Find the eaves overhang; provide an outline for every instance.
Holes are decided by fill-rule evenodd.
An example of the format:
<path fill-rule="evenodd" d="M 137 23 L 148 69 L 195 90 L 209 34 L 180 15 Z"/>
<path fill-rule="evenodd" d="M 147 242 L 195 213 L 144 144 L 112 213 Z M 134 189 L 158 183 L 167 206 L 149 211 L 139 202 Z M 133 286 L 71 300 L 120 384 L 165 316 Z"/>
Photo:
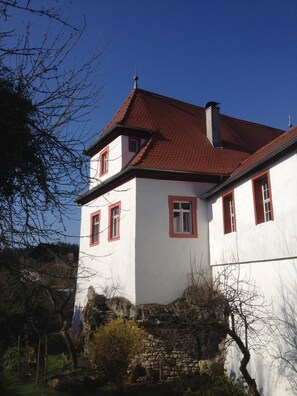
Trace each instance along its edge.
<path fill-rule="evenodd" d="M 239 172 L 234 176 L 230 176 L 228 179 L 221 183 L 216 186 L 209 191 L 199 197 L 205 200 L 213 196 L 218 193 L 222 193 L 231 188 L 234 183 L 239 181 L 245 177 L 249 176 L 252 174 L 257 172 L 261 168 L 265 165 L 282 156 L 293 150 L 295 145 L 297 144 L 297 136 L 296 136 L 290 140 L 280 147 L 279 147 L 266 155 L 248 167 Z"/>
<path fill-rule="evenodd" d="M 84 150 L 84 154 L 90 156 L 90 157 L 99 152 L 102 148 L 108 144 L 117 137 L 121 135 L 126 135 L 138 137 L 147 138 L 153 134 L 157 130 L 150 129 L 146 129 L 137 127 L 129 126 L 130 127 L 120 124 L 116 124 L 99 136 L 97 140 L 86 149 Z"/>
<path fill-rule="evenodd" d="M 143 178 L 163 180 L 186 181 L 190 181 L 207 183 L 218 183 L 225 179 L 222 175 L 179 171 L 173 170 L 167 170 L 147 168 L 143 168 L 135 166 L 131 166 L 123 170 L 119 173 L 103 182 L 76 198 L 75 202 L 81 205 L 87 204 L 89 202 L 128 181 L 136 177 Z"/>

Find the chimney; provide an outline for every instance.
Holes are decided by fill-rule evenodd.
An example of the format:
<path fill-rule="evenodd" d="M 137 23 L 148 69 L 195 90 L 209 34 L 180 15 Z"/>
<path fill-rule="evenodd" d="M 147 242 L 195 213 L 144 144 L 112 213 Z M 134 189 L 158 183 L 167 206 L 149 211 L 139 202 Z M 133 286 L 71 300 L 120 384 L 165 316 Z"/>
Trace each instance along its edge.
<path fill-rule="evenodd" d="M 221 147 L 220 130 L 220 108 L 217 106 L 221 103 L 211 101 L 206 104 L 205 108 L 206 114 L 206 124 L 207 136 L 211 143 L 214 147 Z"/>

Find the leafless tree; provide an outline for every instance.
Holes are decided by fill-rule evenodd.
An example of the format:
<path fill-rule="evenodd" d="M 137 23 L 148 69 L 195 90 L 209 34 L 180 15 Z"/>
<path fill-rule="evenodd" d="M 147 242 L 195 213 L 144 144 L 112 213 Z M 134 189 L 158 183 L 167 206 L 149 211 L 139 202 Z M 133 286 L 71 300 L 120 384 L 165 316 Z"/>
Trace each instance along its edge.
<path fill-rule="evenodd" d="M 0 0 L 0 208 L 0 251 L 16 249 L 19 256 L 19 249 L 37 245 L 41 241 L 53 242 L 60 241 L 65 234 L 64 219 L 73 215 L 74 198 L 86 183 L 86 163 L 82 156 L 82 152 L 88 142 L 84 128 L 91 112 L 97 104 L 100 89 L 97 82 L 100 52 L 94 43 L 94 52 L 85 58 L 76 50 L 86 29 L 86 20 L 72 22 L 69 11 L 62 1 L 42 2 L 35 0 Z M 30 269 L 12 255 L 11 259 L 5 261 L 5 266 L 17 280 L 44 290 L 52 304 L 53 309 L 62 322 L 62 334 L 66 342 L 74 367 L 76 363 L 68 323 L 65 317 L 65 310 L 70 294 L 58 299 L 55 289 L 45 271 L 38 280 L 24 278 L 35 269 Z M 38 34 L 34 34 L 33 23 L 38 23 L 40 28 Z"/>
<path fill-rule="evenodd" d="M 251 351 L 258 352 L 264 349 L 273 333 L 273 318 L 269 305 L 260 291 L 251 280 L 242 276 L 238 266 L 223 266 L 215 272 L 211 280 L 209 274 L 198 269 L 193 269 L 189 278 L 189 287 L 186 294 L 186 297 L 193 307 L 188 314 L 193 322 L 194 331 L 208 331 L 215 330 L 220 331 L 227 336 L 226 340 L 227 346 L 233 343 L 237 346 L 242 356 L 240 363 L 239 369 L 248 387 L 250 394 L 254 396 L 261 396 L 256 383 L 249 372 L 247 366 L 251 357 Z"/>
<path fill-rule="evenodd" d="M 2 21 L 0 35 L 0 248 L 34 245 L 43 240 L 60 240 L 65 231 L 63 221 L 67 215 L 71 216 L 71 207 L 75 196 L 85 183 L 86 165 L 81 155 L 86 142 L 85 133 L 82 126 L 97 103 L 99 91 L 96 75 L 100 53 L 96 51 L 83 61 L 79 62 L 80 55 L 74 53 L 86 27 L 84 18 L 80 27 L 71 24 L 61 3 L 55 1 L 56 7 L 44 8 L 36 1 L 8 0 L 0 2 L 0 16 Z M 31 18 L 41 18 L 45 29 L 37 37 L 32 34 Z M 20 15 L 25 22 L 19 24 Z"/>

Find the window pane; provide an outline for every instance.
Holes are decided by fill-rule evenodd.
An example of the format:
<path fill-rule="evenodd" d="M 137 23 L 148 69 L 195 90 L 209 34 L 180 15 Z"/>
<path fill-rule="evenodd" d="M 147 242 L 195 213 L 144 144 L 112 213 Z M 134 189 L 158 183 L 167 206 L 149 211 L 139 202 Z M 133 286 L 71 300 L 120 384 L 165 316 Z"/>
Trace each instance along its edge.
<path fill-rule="evenodd" d="M 132 152 L 138 152 L 139 148 L 139 143 L 137 139 L 130 138 L 129 143 L 129 151 Z"/>
<path fill-rule="evenodd" d="M 181 203 L 181 208 L 186 210 L 190 210 L 191 208 L 191 203 L 190 202 L 188 203 L 183 203 L 185 202 Z"/>
<path fill-rule="evenodd" d="M 183 215 L 183 232 L 192 232 L 191 221 L 191 216 L 189 212 L 184 212 Z"/>
<path fill-rule="evenodd" d="M 173 208 L 176 209 L 180 209 L 180 203 L 176 202 L 174 202 Z"/>
<path fill-rule="evenodd" d="M 95 215 L 92 219 L 92 232 L 91 239 L 92 243 L 96 243 L 99 242 L 99 215 Z"/>
<path fill-rule="evenodd" d="M 174 232 L 178 233 L 182 231 L 181 228 L 181 217 L 179 212 L 174 212 L 174 217 L 173 222 L 174 228 Z"/>
<path fill-rule="evenodd" d="M 102 173 L 106 173 L 107 171 L 107 153 L 105 153 L 102 157 Z"/>
<path fill-rule="evenodd" d="M 114 238 L 119 236 L 119 207 L 114 207 L 111 211 L 111 238 Z"/>

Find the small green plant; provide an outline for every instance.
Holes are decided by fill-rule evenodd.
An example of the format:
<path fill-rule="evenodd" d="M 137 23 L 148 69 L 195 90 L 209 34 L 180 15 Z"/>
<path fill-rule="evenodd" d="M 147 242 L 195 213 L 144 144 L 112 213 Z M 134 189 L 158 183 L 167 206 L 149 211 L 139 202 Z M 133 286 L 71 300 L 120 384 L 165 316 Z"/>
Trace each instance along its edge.
<path fill-rule="evenodd" d="M 18 370 L 18 348 L 16 347 L 10 347 L 8 348 L 7 348 L 3 356 L 3 373 L 5 377 L 9 377 L 14 375 L 17 374 Z"/>
<path fill-rule="evenodd" d="M 137 323 L 131 320 L 127 320 L 120 318 L 110 322 L 104 326 L 99 327 L 94 333 L 91 341 L 88 346 L 89 355 L 99 369 L 103 371 L 107 378 L 115 384 L 119 392 L 122 393 L 123 389 L 123 383 L 124 377 L 127 372 L 129 366 L 137 355 L 144 347 L 147 336 L 146 332 L 138 327 Z"/>

